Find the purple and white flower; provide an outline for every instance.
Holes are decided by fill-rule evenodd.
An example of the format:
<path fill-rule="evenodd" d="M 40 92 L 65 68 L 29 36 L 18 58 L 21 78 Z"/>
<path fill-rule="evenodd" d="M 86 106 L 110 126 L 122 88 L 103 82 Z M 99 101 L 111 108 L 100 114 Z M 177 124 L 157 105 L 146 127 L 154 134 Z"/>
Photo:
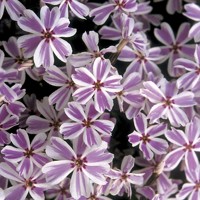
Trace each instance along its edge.
<path fill-rule="evenodd" d="M 75 0 L 52 0 L 54 1 L 50 0 L 43 0 L 43 2 L 48 4 L 55 5 L 59 5 L 59 8 L 61 12 L 61 17 L 64 17 L 69 18 L 69 7 L 70 9 L 71 10 L 73 14 L 82 19 L 85 19 L 85 15 L 86 17 L 89 13 L 89 8 L 84 4 L 79 1 Z"/>
<path fill-rule="evenodd" d="M 132 131 L 134 132 L 128 135 L 129 139 L 129 141 L 132 145 L 134 147 L 138 145 L 139 145 L 140 150 L 143 152 L 143 155 L 145 159 L 150 160 L 153 158 L 154 153 L 159 155 L 164 154 L 166 153 L 168 146 L 168 144 L 166 140 L 161 138 L 157 138 L 157 137 L 165 134 L 167 126 L 165 125 L 167 124 L 159 123 L 161 124 L 152 125 L 148 127 L 148 122 L 145 115 L 143 114 L 141 114 L 134 118 L 134 124 L 137 131 Z"/>
<path fill-rule="evenodd" d="M 16 164 L 16 169 L 19 173 L 20 176 L 29 177 L 33 172 L 34 168 L 38 167 L 39 168 L 40 168 L 46 163 L 50 161 L 50 159 L 43 152 L 46 146 L 46 138 L 47 138 L 46 134 L 42 133 L 39 134 L 35 136 L 33 140 L 30 142 L 29 136 L 26 131 L 22 129 L 18 129 L 16 134 L 12 134 L 10 135 L 10 139 L 12 143 L 15 147 L 8 145 L 3 148 L 1 152 L 4 156 L 4 159 L 8 161 L 9 162 Z"/>
<path fill-rule="evenodd" d="M 64 135 L 64 139 L 73 139 L 82 136 L 85 144 L 90 147 L 93 145 L 100 145 L 102 141 L 101 137 L 109 135 L 111 135 L 111 131 L 112 131 L 114 127 L 114 123 L 112 121 L 104 119 L 99 119 L 101 113 L 95 110 L 94 105 L 94 103 L 90 101 L 85 105 L 87 106 L 83 106 L 76 102 L 72 102 L 68 103 L 68 108 L 64 109 L 66 114 L 71 120 L 64 123 L 60 126 L 60 133 Z"/>
<path fill-rule="evenodd" d="M 66 63 L 66 57 L 72 53 L 72 49 L 69 43 L 65 40 L 60 37 L 70 37 L 74 35 L 76 31 L 75 29 L 69 27 L 69 20 L 66 18 L 62 18 L 60 11 L 58 7 L 54 7 L 51 11 L 47 6 L 43 6 L 40 11 L 40 18 L 31 10 L 25 10 L 23 16 L 18 20 L 18 24 L 21 29 L 25 31 L 30 33 L 30 34 L 19 37 L 18 42 L 21 49 L 22 47 L 25 57 L 33 57 L 34 62 L 36 67 L 44 66 L 45 67 L 51 67 L 54 63 L 54 57 L 53 52 L 57 58 Z"/>
<path fill-rule="evenodd" d="M 107 152 L 107 145 L 104 141 L 99 147 L 88 147 L 83 143 L 82 139 L 74 140 L 73 143 L 73 150 L 69 145 L 69 144 L 62 139 L 57 137 L 51 137 L 51 145 L 46 147 L 46 151 L 47 155 L 56 160 L 48 163 L 42 168 L 43 173 L 45 173 L 47 180 L 50 184 L 57 184 L 61 182 L 72 172 L 72 176 L 70 182 L 70 192 L 73 198 L 77 199 L 82 196 L 89 197 L 91 190 L 91 184 L 92 182 L 97 184 L 102 185 L 106 184 L 106 179 L 105 174 L 109 173 L 110 167 L 109 163 L 113 160 L 113 155 Z"/>
<path fill-rule="evenodd" d="M 102 113 L 105 109 L 110 110 L 112 109 L 113 105 L 113 95 L 122 90 L 122 87 L 119 81 L 123 78 L 119 75 L 115 74 L 114 75 L 110 74 L 111 72 L 112 65 L 111 64 L 108 60 L 102 60 L 101 58 L 97 58 L 93 64 L 92 67 L 92 72 L 86 68 L 80 68 L 76 69 L 76 74 L 72 74 L 72 79 L 77 86 L 78 88 L 73 94 L 73 95 L 79 103 L 84 104 L 85 104 L 94 97 L 94 102 L 95 108 L 98 112 Z"/>

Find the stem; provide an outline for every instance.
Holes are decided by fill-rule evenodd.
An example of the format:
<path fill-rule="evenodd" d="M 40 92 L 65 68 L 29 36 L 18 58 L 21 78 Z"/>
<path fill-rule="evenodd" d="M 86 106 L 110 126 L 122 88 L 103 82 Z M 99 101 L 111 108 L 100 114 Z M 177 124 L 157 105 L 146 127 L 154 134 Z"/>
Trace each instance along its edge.
<path fill-rule="evenodd" d="M 121 50 L 125 47 L 128 42 L 128 40 L 126 39 L 122 39 L 117 46 L 117 52 L 112 54 L 111 55 L 109 58 L 111 62 L 112 65 L 114 65 L 118 57 L 121 52 Z"/>

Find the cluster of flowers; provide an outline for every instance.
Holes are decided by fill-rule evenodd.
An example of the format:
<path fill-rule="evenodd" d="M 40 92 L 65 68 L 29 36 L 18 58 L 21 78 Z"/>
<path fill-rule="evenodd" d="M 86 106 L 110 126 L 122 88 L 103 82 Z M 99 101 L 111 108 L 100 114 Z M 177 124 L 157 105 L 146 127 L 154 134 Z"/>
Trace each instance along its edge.
<path fill-rule="evenodd" d="M 200 165 L 199 161 L 200 149 L 200 46 L 200 7 L 192 0 L 169 0 L 166 9 L 169 14 L 179 13 L 185 15 L 189 19 L 197 22 L 191 27 L 189 22 L 182 23 L 176 35 L 168 22 L 161 22 L 164 18 L 158 14 L 152 14 L 152 8 L 150 1 L 138 0 L 109 0 L 102 4 L 88 1 L 68 0 L 40 0 L 40 12 L 37 14 L 17 0 L 0 0 L 0 20 L 7 14 L 10 18 L 19 28 L 19 37 L 12 36 L 6 41 L 1 41 L 0 60 L 0 190 L 0 200 L 23 200 L 28 199 L 41 200 L 45 199 L 70 200 L 104 200 L 115 199 L 115 196 L 125 196 L 131 199 L 143 198 L 156 200 L 177 199 L 188 199 L 196 200 L 200 199 Z M 127 120 L 131 120 L 134 125 L 134 130 L 128 134 L 127 141 L 132 146 L 127 152 L 123 151 L 121 161 L 117 151 L 111 153 L 110 149 L 112 138 L 112 133 L 118 121 L 111 115 L 112 110 L 116 108 L 126 116 Z M 88 49 L 84 52 L 73 53 L 73 49 L 66 38 L 75 36 L 78 31 L 69 24 L 75 18 L 82 20 L 92 19 L 95 24 L 101 28 L 96 31 L 83 32 L 82 39 Z M 28 95 L 24 87 L 27 75 L 36 82 L 43 80 L 53 87 L 58 87 L 49 97 L 45 96 L 42 100 L 38 100 L 35 94 Z M 154 35 L 161 45 L 153 48 L 148 38 L 148 29 L 157 26 L 154 30 Z M 99 43 L 99 37 L 103 40 L 112 40 L 114 45 L 100 50 Z M 166 64 L 170 80 L 165 79 L 160 68 L 161 63 Z M 128 63 L 125 72 L 120 75 L 118 68 L 123 67 Z M 63 66 L 56 65 L 56 60 L 62 61 Z M 133 156 L 133 152 L 137 152 L 137 156 Z M 178 178 L 173 172 L 179 173 Z"/>

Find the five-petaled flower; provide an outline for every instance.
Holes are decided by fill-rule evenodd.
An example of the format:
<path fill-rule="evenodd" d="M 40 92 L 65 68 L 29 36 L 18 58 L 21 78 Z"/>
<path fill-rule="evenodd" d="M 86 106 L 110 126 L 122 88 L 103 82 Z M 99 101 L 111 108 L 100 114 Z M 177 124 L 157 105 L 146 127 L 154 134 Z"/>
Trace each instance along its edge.
<path fill-rule="evenodd" d="M 90 195 L 91 185 L 92 182 L 102 185 L 106 184 L 105 174 L 107 174 L 110 169 L 109 163 L 113 160 L 113 155 L 107 151 L 107 144 L 103 141 L 98 148 L 94 146 L 92 147 L 88 147 L 84 144 L 82 139 L 79 138 L 73 141 L 73 150 L 69 145 L 69 144 L 62 139 L 57 137 L 51 137 L 51 145 L 47 146 L 46 151 L 47 155 L 56 160 L 48 163 L 42 168 L 43 173 L 45 173 L 47 178 L 47 182 L 53 184 L 57 184 L 64 180 L 72 171 L 73 173 L 70 182 L 70 192 L 73 198 L 77 199 L 83 196 L 87 197 Z"/>
<path fill-rule="evenodd" d="M 40 11 L 40 18 L 31 10 L 24 10 L 24 16 L 20 17 L 18 21 L 18 24 L 21 29 L 31 34 L 27 35 L 21 36 L 18 40 L 20 48 L 22 48 L 26 57 L 33 57 L 36 67 L 44 66 L 45 67 L 51 67 L 54 63 L 54 57 L 53 52 L 57 58 L 66 63 L 66 57 L 72 53 L 72 49 L 69 43 L 65 40 L 60 37 L 70 37 L 74 35 L 76 31 L 75 29 L 69 27 L 69 20 L 66 18 L 61 18 L 60 10 L 55 6 L 51 11 L 47 6 L 43 6 Z"/>
<path fill-rule="evenodd" d="M 73 95 L 79 103 L 84 104 L 85 104 L 94 97 L 94 105 L 96 110 L 101 113 L 106 109 L 111 110 L 113 106 L 113 95 L 122 90 L 122 87 L 119 81 L 123 78 L 120 75 L 116 74 L 111 74 L 111 70 L 112 66 L 110 62 L 107 60 L 102 60 L 101 58 L 97 58 L 93 64 L 92 67 L 92 72 L 86 68 L 82 68 L 76 69 L 77 73 L 72 75 L 72 78 L 76 85 L 77 84 L 78 88 L 73 94 Z"/>

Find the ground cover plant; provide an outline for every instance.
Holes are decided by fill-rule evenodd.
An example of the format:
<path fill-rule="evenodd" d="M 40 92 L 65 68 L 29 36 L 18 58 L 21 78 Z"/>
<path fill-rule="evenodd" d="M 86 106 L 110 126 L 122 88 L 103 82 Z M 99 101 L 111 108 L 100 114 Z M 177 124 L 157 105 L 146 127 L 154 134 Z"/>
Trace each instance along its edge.
<path fill-rule="evenodd" d="M 108 200 L 112 199 L 149 200 L 156 200 L 183 199 L 196 200 L 200 199 L 200 88 L 200 2 L 196 0 L 107 0 L 103 1 L 87 0 L 43 0 L 39 1 L 25 0 L 0 0 L 0 200 Z"/>

